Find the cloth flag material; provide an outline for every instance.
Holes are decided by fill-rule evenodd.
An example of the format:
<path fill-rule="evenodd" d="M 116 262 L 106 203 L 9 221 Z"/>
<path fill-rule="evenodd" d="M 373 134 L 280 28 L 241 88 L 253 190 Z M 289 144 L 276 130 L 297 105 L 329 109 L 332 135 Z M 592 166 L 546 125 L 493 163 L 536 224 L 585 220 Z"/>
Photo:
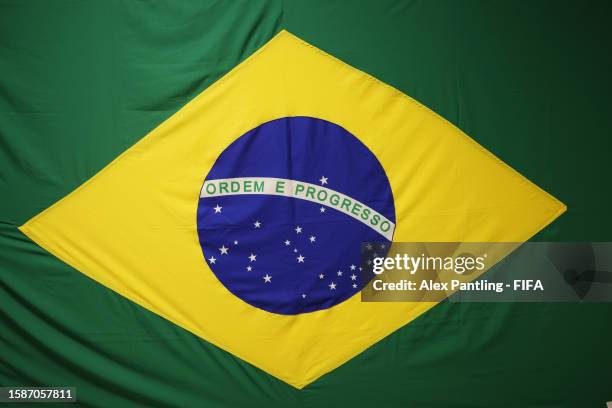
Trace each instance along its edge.
<path fill-rule="evenodd" d="M 366 240 L 524 242 L 561 214 L 565 206 L 513 170 L 444 119 L 397 90 L 323 52 L 284 30 L 124 153 L 79 188 L 20 227 L 26 235 L 69 265 L 127 298 L 299 389 L 340 365 L 431 308 L 435 303 L 361 303 L 358 294 L 359 243 Z"/>

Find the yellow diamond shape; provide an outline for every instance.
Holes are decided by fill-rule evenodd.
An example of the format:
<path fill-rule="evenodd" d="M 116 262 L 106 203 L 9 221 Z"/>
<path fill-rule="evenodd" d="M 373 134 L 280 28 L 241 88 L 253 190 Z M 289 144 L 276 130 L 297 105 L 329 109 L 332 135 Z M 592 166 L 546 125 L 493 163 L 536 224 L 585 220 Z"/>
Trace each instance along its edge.
<path fill-rule="evenodd" d="M 564 212 L 565 206 L 514 171 L 446 121 L 402 93 L 283 31 L 72 193 L 26 223 L 20 229 L 41 246 L 76 269 L 127 298 L 300 389 L 335 368 L 432 307 L 436 303 L 361 303 L 358 295 L 332 308 L 293 316 L 270 313 L 251 306 L 231 294 L 217 279 L 204 262 L 196 228 L 196 213 L 201 185 L 219 154 L 238 137 L 261 124 L 274 119 L 291 116 L 310 116 L 336 123 L 355 135 L 376 155 L 388 175 L 395 199 L 397 223 L 395 241 L 474 241 L 523 242 Z"/>

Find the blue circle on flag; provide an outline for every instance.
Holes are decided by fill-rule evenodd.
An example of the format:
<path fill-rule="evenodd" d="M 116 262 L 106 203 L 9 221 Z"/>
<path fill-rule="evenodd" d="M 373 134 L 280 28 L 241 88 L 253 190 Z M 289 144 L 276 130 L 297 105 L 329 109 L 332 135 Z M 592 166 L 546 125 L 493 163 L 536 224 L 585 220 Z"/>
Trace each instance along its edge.
<path fill-rule="evenodd" d="M 385 243 L 391 241 L 395 220 L 395 211 L 392 191 L 385 171 L 375 156 L 364 144 L 342 127 L 324 120 L 310 117 L 286 117 L 265 123 L 242 135 L 223 151 L 206 177 L 201 193 L 197 213 L 197 226 L 200 243 L 207 263 L 220 282 L 233 294 L 252 306 L 277 314 L 294 315 L 329 308 L 346 300 L 357 293 L 362 286 L 361 242 Z"/>

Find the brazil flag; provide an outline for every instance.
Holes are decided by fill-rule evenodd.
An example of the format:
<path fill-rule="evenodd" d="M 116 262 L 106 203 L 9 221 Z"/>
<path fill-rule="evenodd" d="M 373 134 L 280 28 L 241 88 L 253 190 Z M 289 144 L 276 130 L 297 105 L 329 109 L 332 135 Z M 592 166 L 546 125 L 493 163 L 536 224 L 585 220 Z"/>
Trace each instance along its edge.
<path fill-rule="evenodd" d="M 243 1 L 184 2 L 96 1 L 0 1 L 0 278 L 1 285 L 0 386 L 72 387 L 81 406 L 268 407 L 385 406 L 394 407 L 599 407 L 612 400 L 611 308 L 607 304 L 473 303 L 425 302 L 361 303 L 361 242 L 376 242 L 382 254 L 393 241 L 496 242 L 609 240 L 611 227 L 607 192 L 612 58 L 609 44 L 611 8 L 607 4 L 482 2 L 342 1 Z"/>

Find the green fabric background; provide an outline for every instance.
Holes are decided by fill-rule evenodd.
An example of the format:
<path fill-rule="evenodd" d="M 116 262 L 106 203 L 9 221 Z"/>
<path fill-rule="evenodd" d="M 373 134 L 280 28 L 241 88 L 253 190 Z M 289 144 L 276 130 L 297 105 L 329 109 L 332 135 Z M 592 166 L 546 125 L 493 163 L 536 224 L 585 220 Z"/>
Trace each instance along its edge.
<path fill-rule="evenodd" d="M 612 397 L 612 304 L 442 304 L 303 390 L 297 390 L 137 306 L 57 260 L 22 235 L 16 227 L 74 189 L 171 114 L 271 38 L 283 27 L 318 47 L 396 87 L 438 112 L 523 174 L 567 204 L 569 211 L 535 238 L 542 240 L 612 240 L 610 209 L 610 155 L 612 151 L 612 7 L 607 2 L 511 1 L 224 1 L 0 1 L 0 385 L 76 385 L 81 406 L 110 407 L 144 406 L 209 407 L 551 407 L 602 408 Z"/>

